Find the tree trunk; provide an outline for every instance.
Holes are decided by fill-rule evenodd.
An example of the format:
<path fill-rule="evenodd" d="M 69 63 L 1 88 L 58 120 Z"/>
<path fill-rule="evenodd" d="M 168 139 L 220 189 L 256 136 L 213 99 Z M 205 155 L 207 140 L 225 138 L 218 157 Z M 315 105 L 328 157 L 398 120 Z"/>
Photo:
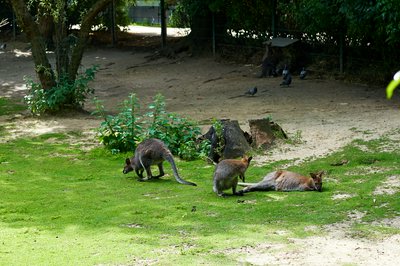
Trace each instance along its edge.
<path fill-rule="evenodd" d="M 56 58 L 56 69 L 58 76 L 58 82 L 60 82 L 60 79 L 66 77 L 68 72 L 69 61 L 69 57 L 71 46 L 73 40 L 67 37 L 67 27 L 65 21 L 67 20 L 66 16 L 67 8 L 67 3 L 66 1 L 63 3 L 62 10 L 57 11 L 59 12 L 58 17 L 55 24 L 56 46 L 55 52 Z"/>
<path fill-rule="evenodd" d="M 86 14 L 82 20 L 81 27 L 78 36 L 77 42 L 72 52 L 71 59 L 68 70 L 69 80 L 75 80 L 79 67 L 81 63 L 85 47 L 86 47 L 90 32 L 91 32 L 91 28 L 93 24 L 93 21 L 99 12 L 105 9 L 113 0 L 98 0 Z"/>
<path fill-rule="evenodd" d="M 253 138 L 253 146 L 258 149 L 262 147 L 262 148 L 266 148 L 270 146 L 273 142 L 275 139 L 275 137 L 271 128 L 269 119 L 268 118 L 266 119 L 249 120 L 250 131 Z"/>
<path fill-rule="evenodd" d="M 29 41 L 31 42 L 32 48 L 32 53 L 33 59 L 35 66 L 35 70 L 37 74 L 43 89 L 46 90 L 50 89 L 56 85 L 55 76 L 46 54 L 46 49 L 45 42 L 42 36 L 38 26 L 28 9 L 25 1 L 21 0 L 11 0 L 12 5 L 18 21 L 21 27 L 25 32 Z"/>
<path fill-rule="evenodd" d="M 261 148 L 265 149 L 271 146 L 278 135 L 281 138 L 287 139 L 287 135 L 279 125 L 273 122 L 267 118 L 263 119 L 249 120 L 250 131 L 252 138 L 252 146 L 257 149 Z"/>
<path fill-rule="evenodd" d="M 251 148 L 245 136 L 245 132 L 241 129 L 237 120 L 223 120 L 222 122 L 224 129 L 225 147 L 223 153 L 223 158 L 228 159 L 232 159 L 236 158 L 241 157 L 247 153 Z"/>
<path fill-rule="evenodd" d="M 53 17 L 48 14 L 39 18 L 39 29 L 44 39 L 45 43 L 47 49 L 52 50 L 56 47 L 55 46 L 53 39 L 54 29 L 54 22 Z"/>
<path fill-rule="evenodd" d="M 48 60 L 46 53 L 46 47 L 45 42 L 38 25 L 30 13 L 24 0 L 10 0 L 19 23 L 21 27 L 27 35 L 28 40 L 32 43 L 32 54 L 35 66 L 35 69 L 40 81 L 42 87 L 46 90 L 56 86 L 56 82 L 54 72 Z M 61 61 L 57 63 L 57 69 L 63 73 L 65 68 L 70 81 L 74 81 L 76 77 L 84 52 L 94 19 L 100 11 L 104 10 L 113 0 L 98 0 L 84 16 L 81 25 L 81 29 L 79 33 L 77 42 L 72 53 L 70 63 L 64 56 L 64 51 L 58 51 Z M 63 21 L 60 21 L 62 27 L 59 38 L 62 46 L 70 39 L 65 38 L 66 34 L 65 26 Z"/>
<path fill-rule="evenodd" d="M 222 136 L 218 136 L 218 134 L 213 126 L 209 130 L 206 134 L 201 137 L 210 140 L 211 146 L 209 154 L 209 158 L 217 164 L 221 159 L 229 159 L 241 157 L 247 152 L 251 149 L 248 138 L 246 137 L 246 133 L 241 129 L 237 120 L 220 120 L 222 127 Z"/>

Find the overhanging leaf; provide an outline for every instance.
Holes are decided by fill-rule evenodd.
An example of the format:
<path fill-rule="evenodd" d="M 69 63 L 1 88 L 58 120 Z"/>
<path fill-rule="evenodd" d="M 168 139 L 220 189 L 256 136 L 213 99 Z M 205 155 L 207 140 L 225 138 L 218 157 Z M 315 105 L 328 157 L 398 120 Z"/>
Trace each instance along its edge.
<path fill-rule="evenodd" d="M 400 85 L 400 71 L 394 75 L 394 79 L 390 82 L 386 89 L 386 93 L 387 99 L 391 99 L 391 98 L 393 95 L 394 90 Z"/>

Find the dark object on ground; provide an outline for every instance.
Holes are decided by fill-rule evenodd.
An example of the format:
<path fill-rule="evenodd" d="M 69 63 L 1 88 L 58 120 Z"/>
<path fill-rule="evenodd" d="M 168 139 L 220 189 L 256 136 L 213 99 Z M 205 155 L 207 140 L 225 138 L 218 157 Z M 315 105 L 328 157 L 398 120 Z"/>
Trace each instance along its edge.
<path fill-rule="evenodd" d="M 301 80 L 305 79 L 306 75 L 307 77 L 307 72 L 304 67 L 303 68 L 300 73 L 300 79 L 303 79 Z"/>
<path fill-rule="evenodd" d="M 260 75 L 258 76 L 259 78 L 266 77 L 271 77 L 271 76 L 275 77 L 278 75 L 276 69 L 275 64 L 271 61 L 275 59 L 265 58 L 262 63 L 262 71 Z"/>
<path fill-rule="evenodd" d="M 257 90 L 257 87 L 255 87 L 248 89 L 245 93 L 245 95 L 249 95 L 254 96 L 257 92 L 258 88 Z"/>
<path fill-rule="evenodd" d="M 289 73 L 287 65 L 285 63 L 285 65 L 282 71 L 282 76 L 285 78 Z"/>
<path fill-rule="evenodd" d="M 283 81 L 280 85 L 283 86 L 288 86 L 290 85 L 292 81 L 292 77 L 290 73 L 288 73 L 284 76 Z"/>
<path fill-rule="evenodd" d="M 344 159 L 338 162 L 332 163 L 329 165 L 334 166 L 340 166 L 348 164 L 350 162 L 346 159 Z"/>

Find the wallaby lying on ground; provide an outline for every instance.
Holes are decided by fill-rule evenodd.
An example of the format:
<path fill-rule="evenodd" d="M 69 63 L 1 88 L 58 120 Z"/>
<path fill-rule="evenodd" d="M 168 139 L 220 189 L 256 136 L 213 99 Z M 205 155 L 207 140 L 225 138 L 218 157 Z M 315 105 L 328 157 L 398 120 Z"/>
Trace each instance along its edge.
<path fill-rule="evenodd" d="M 323 171 L 316 173 L 310 173 L 311 177 L 303 176 L 297 173 L 284 170 L 278 170 L 280 171 L 275 171 L 268 174 L 258 183 L 238 183 L 242 186 L 247 186 L 242 190 L 238 192 L 243 193 L 254 191 L 266 191 L 270 190 L 281 191 L 311 191 L 313 190 L 322 192 L 322 179 Z"/>
<path fill-rule="evenodd" d="M 244 156 L 241 160 L 233 159 L 225 159 L 218 163 L 215 169 L 213 180 L 213 191 L 219 196 L 225 196 L 223 190 L 232 188 L 232 195 L 241 195 L 244 193 L 237 193 L 236 189 L 238 182 L 238 177 L 240 177 L 244 183 L 245 179 L 245 173 L 251 161 L 252 157 Z"/>
<path fill-rule="evenodd" d="M 171 165 L 175 178 L 179 183 L 187 185 L 198 186 L 194 183 L 190 182 L 184 180 L 179 176 L 174 159 L 172 154 L 168 148 L 161 140 L 157 139 L 147 139 L 138 145 L 132 158 L 126 158 L 124 167 L 123 172 L 125 174 L 134 170 L 139 177 L 141 181 L 148 180 L 154 178 L 159 178 L 164 176 L 163 163 L 166 159 Z M 159 176 L 152 176 L 151 169 L 150 170 L 151 165 L 158 165 L 159 171 Z M 143 179 L 143 171 L 146 170 L 147 175 L 147 179 Z"/>

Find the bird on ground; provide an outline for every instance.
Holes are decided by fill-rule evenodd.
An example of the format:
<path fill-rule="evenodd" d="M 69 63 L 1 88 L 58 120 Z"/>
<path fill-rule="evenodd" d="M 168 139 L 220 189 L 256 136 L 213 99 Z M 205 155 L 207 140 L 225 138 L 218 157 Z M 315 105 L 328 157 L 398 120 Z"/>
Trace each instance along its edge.
<path fill-rule="evenodd" d="M 303 79 L 301 80 L 305 79 L 305 78 L 307 74 L 307 72 L 304 67 L 303 68 L 300 73 L 300 79 Z"/>
<path fill-rule="evenodd" d="M 257 92 L 257 87 L 255 87 L 248 89 L 245 93 L 245 95 L 249 95 L 254 96 Z"/>
<path fill-rule="evenodd" d="M 7 45 L 6 43 L 2 44 L 1 43 L 0 48 L 1 50 L 5 50 Z"/>
<path fill-rule="evenodd" d="M 289 72 L 286 64 L 285 63 L 284 69 L 282 71 L 282 76 L 285 77 Z"/>
<path fill-rule="evenodd" d="M 292 77 L 290 73 L 289 72 L 284 76 L 283 81 L 280 85 L 283 86 L 288 86 L 290 85 L 292 81 Z"/>

